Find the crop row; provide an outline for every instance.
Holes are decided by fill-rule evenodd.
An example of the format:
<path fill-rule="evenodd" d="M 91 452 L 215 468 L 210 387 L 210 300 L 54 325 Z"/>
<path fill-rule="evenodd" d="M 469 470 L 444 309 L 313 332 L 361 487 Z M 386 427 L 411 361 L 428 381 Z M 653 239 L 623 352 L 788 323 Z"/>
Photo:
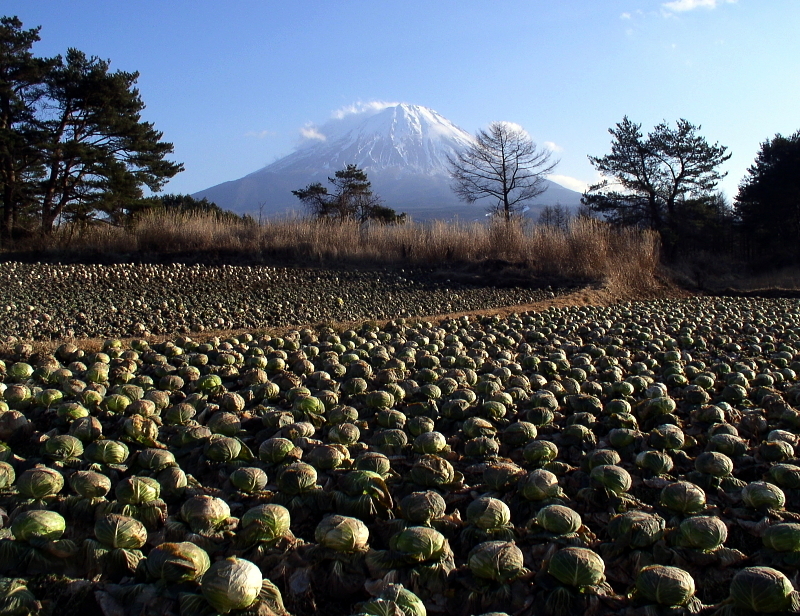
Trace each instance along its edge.
<path fill-rule="evenodd" d="M 696 299 L 563 308 L 500 317 L 466 317 L 410 324 L 401 319 L 338 333 L 329 328 L 293 330 L 281 337 L 243 335 L 199 343 L 184 335 L 162 343 L 108 341 L 94 354 L 65 342 L 51 355 L 20 342 L 0 366 L 0 520 L 0 614 L 57 613 L 67 604 L 108 614 L 401 614 L 408 616 L 504 613 L 531 616 L 603 615 L 795 613 L 800 605 L 793 583 L 800 567 L 800 381 L 800 330 L 796 300 Z"/>
<path fill-rule="evenodd" d="M 551 291 L 520 288 L 501 288 L 436 279 L 424 270 L 357 271 L 297 269 L 262 266 L 218 266 L 171 264 L 61 265 L 61 264 L 0 263 L 0 331 L 5 336 L 29 339 L 136 337 L 152 334 L 175 334 L 229 329 L 256 329 L 335 321 L 352 321 L 441 314 L 528 303 L 550 296 Z"/>

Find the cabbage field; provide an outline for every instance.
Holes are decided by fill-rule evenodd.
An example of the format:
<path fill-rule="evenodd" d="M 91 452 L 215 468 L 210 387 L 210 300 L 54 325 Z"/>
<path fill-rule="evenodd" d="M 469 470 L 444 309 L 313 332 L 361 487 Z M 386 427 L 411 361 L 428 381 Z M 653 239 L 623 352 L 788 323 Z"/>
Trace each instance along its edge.
<path fill-rule="evenodd" d="M 175 263 L 66 264 L 0 262 L 0 341 L 8 336 L 37 340 L 96 337 L 136 337 L 204 332 L 210 330 L 259 329 L 301 325 L 309 323 L 383 319 L 449 313 L 531 303 L 554 295 L 553 290 L 508 286 L 502 288 L 477 281 L 456 282 L 420 268 L 358 271 L 257 266 L 208 265 Z"/>
<path fill-rule="evenodd" d="M 325 326 L 206 340 L 188 329 L 164 342 L 108 338 L 96 353 L 66 341 L 50 353 L 22 340 L 12 343 L 0 368 L 0 616 L 33 614 L 126 616 L 131 615 L 466 615 L 566 616 L 715 614 L 721 616 L 800 613 L 797 582 L 800 557 L 800 306 L 796 299 L 694 298 L 622 303 L 609 307 L 556 307 L 506 316 L 464 316 L 435 321 L 395 318 L 382 325 L 370 321 L 341 332 Z M 100 304 L 113 296 L 91 279 L 92 298 L 63 294 L 64 306 Z M 155 301 L 131 291 L 124 309 L 149 312 Z M 65 326 L 64 314 L 48 307 L 52 332 Z M 172 275 L 177 302 L 187 274 L 178 267 Z M 33 314 L 45 310 L 29 296 Z M 161 314 L 178 309 L 168 299 Z"/>

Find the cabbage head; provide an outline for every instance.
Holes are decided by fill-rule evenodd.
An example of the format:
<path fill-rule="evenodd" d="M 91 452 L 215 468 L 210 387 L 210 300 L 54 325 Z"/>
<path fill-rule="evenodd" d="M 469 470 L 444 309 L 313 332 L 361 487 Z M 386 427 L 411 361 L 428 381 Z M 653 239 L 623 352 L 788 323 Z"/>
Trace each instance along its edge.
<path fill-rule="evenodd" d="M 277 483 L 280 491 L 292 496 L 299 495 L 310 491 L 316 488 L 318 475 L 316 469 L 312 466 L 303 462 L 296 462 L 283 467 L 277 477 Z"/>
<path fill-rule="evenodd" d="M 539 526 L 548 532 L 558 535 L 562 535 L 574 533 L 578 531 L 582 525 L 582 521 L 580 516 L 577 512 L 570 508 L 565 506 L 555 504 L 546 506 L 539 510 L 536 516 L 536 520 Z"/>
<path fill-rule="evenodd" d="M 771 465 L 768 474 L 770 480 L 780 487 L 790 489 L 800 489 L 800 466 L 784 463 Z"/>
<path fill-rule="evenodd" d="M 21 541 L 29 541 L 33 539 L 54 540 L 60 539 L 66 529 L 66 520 L 57 512 L 45 510 L 31 510 L 23 512 L 16 517 L 12 523 L 11 530 L 16 540 Z"/>
<path fill-rule="evenodd" d="M 642 548 L 652 545 L 662 537 L 666 526 L 664 519 L 657 515 L 637 510 L 633 510 L 614 516 L 610 521 L 607 527 L 608 533 L 616 543 L 634 548 Z"/>
<path fill-rule="evenodd" d="M 594 467 L 590 473 L 591 480 L 611 493 L 617 495 L 627 492 L 630 488 L 632 483 L 632 479 L 629 473 L 623 468 L 619 466 L 609 464 Z"/>
<path fill-rule="evenodd" d="M 675 512 L 683 514 L 691 514 L 700 512 L 705 508 L 706 502 L 706 498 L 705 493 L 702 488 L 692 483 L 683 481 L 677 481 L 666 486 L 661 490 L 660 501 L 661 505 Z"/>
<path fill-rule="evenodd" d="M 424 454 L 413 465 L 410 472 L 410 477 L 413 482 L 424 487 L 443 487 L 453 482 L 456 477 L 454 468 L 448 461 L 438 456 L 429 454 Z"/>
<path fill-rule="evenodd" d="M 407 528 L 393 535 L 390 541 L 391 549 L 401 552 L 409 559 L 418 562 L 422 562 L 437 559 L 445 553 L 449 548 L 448 542 L 440 532 L 430 527 L 421 526 Z"/>
<path fill-rule="evenodd" d="M 35 467 L 24 471 L 18 476 L 16 484 L 18 491 L 23 497 L 31 499 L 41 499 L 52 496 L 59 493 L 64 488 L 64 478 L 57 470 L 47 467 Z"/>
<path fill-rule="evenodd" d="M 379 596 L 368 601 L 362 606 L 362 613 L 372 616 L 427 616 L 427 611 L 424 603 L 416 595 L 399 584 L 387 584 Z"/>
<path fill-rule="evenodd" d="M 16 474 L 13 466 L 5 461 L 0 461 L 0 490 L 4 490 L 10 487 L 16 479 Z"/>
<path fill-rule="evenodd" d="M 240 491 L 248 494 L 261 491 L 267 484 L 268 478 L 266 474 L 262 469 L 255 467 L 241 467 L 236 469 L 231 473 L 229 478 L 233 486 Z"/>
<path fill-rule="evenodd" d="M 746 567 L 735 574 L 730 585 L 730 597 L 737 608 L 753 612 L 770 614 L 788 611 L 792 603 L 791 596 L 794 589 L 789 579 L 781 572 L 769 567 Z"/>
<path fill-rule="evenodd" d="M 466 510 L 466 517 L 468 522 L 481 529 L 486 530 L 497 529 L 510 523 L 511 517 L 511 512 L 507 504 L 498 499 L 490 497 L 480 497 L 469 504 Z"/>
<path fill-rule="evenodd" d="M 679 427 L 672 424 L 664 424 L 651 430 L 649 434 L 649 440 L 650 444 L 654 449 L 663 450 L 677 450 L 683 448 L 685 441 L 685 435 Z"/>
<path fill-rule="evenodd" d="M 241 531 L 247 538 L 248 542 L 270 542 L 287 534 L 290 530 L 291 518 L 289 510 L 278 504 L 269 503 L 255 506 L 249 509 L 243 514 L 240 520 Z"/>
<path fill-rule="evenodd" d="M 257 600 L 262 587 L 263 577 L 259 568 L 250 561 L 234 557 L 230 557 L 214 563 L 203 576 L 201 586 L 202 594 L 215 610 L 222 614 L 226 614 L 233 610 L 242 610 L 248 608 Z"/>
<path fill-rule="evenodd" d="M 111 481 L 106 475 L 91 471 L 76 471 L 69 478 L 70 487 L 83 498 L 98 498 L 105 497 L 109 492 L 111 488 Z"/>
<path fill-rule="evenodd" d="M 115 488 L 115 493 L 117 500 L 125 504 L 139 505 L 153 501 L 159 498 L 160 494 L 160 485 L 157 480 L 149 477 L 131 476 L 120 481 Z"/>
<path fill-rule="evenodd" d="M 697 471 L 704 474 L 711 475 L 715 477 L 724 477 L 731 474 L 734 467 L 733 461 L 726 455 L 722 453 L 713 451 L 708 451 L 699 454 L 695 460 L 695 467 Z"/>
<path fill-rule="evenodd" d="M 556 552 L 549 561 L 548 572 L 565 585 L 577 587 L 599 585 L 605 578 L 605 565 L 603 559 L 595 552 L 587 548 L 567 547 Z"/>
<path fill-rule="evenodd" d="M 502 583 L 512 581 L 524 572 L 524 560 L 522 551 L 512 542 L 496 541 L 488 541 L 479 544 L 471 550 L 468 556 L 468 567 L 475 577 L 491 580 Z"/>
<path fill-rule="evenodd" d="M 763 542 L 766 547 L 779 552 L 796 552 L 800 551 L 800 524 L 796 523 L 778 523 L 769 526 L 765 531 L 762 537 Z"/>
<path fill-rule="evenodd" d="M 442 517 L 445 514 L 446 504 L 442 496 L 436 492 L 432 491 L 425 491 L 423 492 L 414 492 L 404 497 L 400 503 L 400 508 L 404 519 L 414 525 L 429 525 L 431 521 Z"/>
<path fill-rule="evenodd" d="M 259 459 L 263 462 L 277 464 L 285 461 L 287 457 L 291 453 L 295 453 L 295 450 L 300 451 L 291 440 L 279 437 L 264 440 L 259 447 L 258 454 Z"/>
<path fill-rule="evenodd" d="M 191 542 L 183 542 L 179 543 L 162 543 L 151 550 L 146 559 L 146 569 L 151 576 L 165 581 L 170 584 L 174 584 L 185 581 L 196 581 L 210 568 L 210 560 L 208 555 L 203 549 Z"/>
<path fill-rule="evenodd" d="M 104 545 L 111 548 L 134 549 L 141 549 L 145 544 L 148 536 L 147 531 L 142 523 L 134 518 L 117 514 L 108 514 L 95 521 L 94 530 L 95 537 Z"/>
<path fill-rule="evenodd" d="M 525 445 L 523 449 L 523 456 L 528 463 L 538 465 L 542 465 L 554 459 L 558 456 L 558 448 L 553 442 L 544 440 L 532 440 Z"/>
<path fill-rule="evenodd" d="M 728 532 L 727 527 L 723 521 L 716 516 L 693 516 L 682 521 L 680 525 L 680 534 L 682 543 L 696 549 L 706 551 L 712 551 L 722 546 L 727 539 Z"/>
<path fill-rule="evenodd" d="M 324 518 L 317 526 L 315 530 L 315 539 L 318 544 L 338 552 L 360 552 L 368 547 L 369 533 L 366 525 L 360 519 L 339 515 L 331 515 Z"/>
<path fill-rule="evenodd" d="M 636 584 L 637 593 L 652 602 L 666 606 L 680 606 L 685 604 L 695 595 L 695 581 L 689 573 L 677 567 L 658 565 L 651 565 L 641 569 L 637 575 Z"/>
<path fill-rule="evenodd" d="M 189 525 L 193 532 L 198 533 L 213 531 L 224 523 L 230 516 L 230 508 L 226 501 L 219 498 L 207 495 L 198 495 L 190 498 L 183 503 L 180 510 L 180 514 L 183 521 Z"/>
<path fill-rule="evenodd" d="M 783 508 L 786 502 L 785 495 L 780 488 L 770 483 L 762 481 L 748 483 L 742 490 L 741 495 L 743 501 L 746 506 L 755 509 L 761 509 L 765 508 L 778 510 Z"/>
<path fill-rule="evenodd" d="M 664 452 L 653 450 L 648 450 L 638 453 L 634 461 L 637 467 L 651 471 L 654 475 L 660 475 L 669 473 L 673 467 L 673 461 L 671 457 Z"/>
<path fill-rule="evenodd" d="M 521 480 L 519 489 L 523 497 L 530 501 L 538 501 L 556 497 L 562 494 L 556 475 L 549 471 L 542 469 L 535 469 L 529 473 L 525 478 Z"/>

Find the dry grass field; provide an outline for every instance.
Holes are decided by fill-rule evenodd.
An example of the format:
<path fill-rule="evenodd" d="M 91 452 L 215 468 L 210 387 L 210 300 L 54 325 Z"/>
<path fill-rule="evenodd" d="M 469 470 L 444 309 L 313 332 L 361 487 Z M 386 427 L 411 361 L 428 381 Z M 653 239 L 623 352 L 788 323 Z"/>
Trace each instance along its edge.
<path fill-rule="evenodd" d="M 354 222 L 332 224 L 299 218 L 268 220 L 261 224 L 226 220 L 213 215 L 200 214 L 190 215 L 169 212 L 145 215 L 128 227 L 64 225 L 48 238 L 36 240 L 35 249 L 48 259 L 85 257 L 137 259 L 158 256 L 169 258 L 223 259 L 229 263 L 276 263 L 303 266 L 420 266 L 446 268 L 488 265 L 493 275 L 505 266 L 531 276 L 612 283 L 622 290 L 649 290 L 659 265 L 659 243 L 656 233 L 632 229 L 616 229 L 593 219 L 576 219 L 565 229 L 531 224 L 527 221 L 492 224 L 473 222 L 408 223 L 400 226 L 364 225 Z"/>

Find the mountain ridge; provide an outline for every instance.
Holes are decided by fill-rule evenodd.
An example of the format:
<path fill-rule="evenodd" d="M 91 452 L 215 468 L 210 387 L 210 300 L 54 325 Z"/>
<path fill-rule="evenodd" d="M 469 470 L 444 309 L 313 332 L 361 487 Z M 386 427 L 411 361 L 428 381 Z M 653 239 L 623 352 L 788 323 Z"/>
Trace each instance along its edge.
<path fill-rule="evenodd" d="M 292 153 L 244 177 L 204 189 L 192 195 L 197 198 L 206 198 L 240 214 L 275 216 L 303 213 L 302 204 L 290 192 L 316 182 L 327 185 L 327 178 L 348 164 L 355 164 L 366 172 L 374 191 L 388 207 L 408 213 L 414 220 L 443 219 L 471 220 L 485 217 L 488 201 L 469 204 L 459 201 L 451 189 L 446 159 L 471 144 L 474 137 L 430 108 L 405 103 L 380 105 L 373 104 L 340 114 L 319 127 L 310 125 L 302 129 L 307 141 Z M 536 215 L 544 206 L 560 204 L 573 209 L 579 205 L 580 194 L 547 180 L 549 190 L 532 202 L 530 215 Z"/>

